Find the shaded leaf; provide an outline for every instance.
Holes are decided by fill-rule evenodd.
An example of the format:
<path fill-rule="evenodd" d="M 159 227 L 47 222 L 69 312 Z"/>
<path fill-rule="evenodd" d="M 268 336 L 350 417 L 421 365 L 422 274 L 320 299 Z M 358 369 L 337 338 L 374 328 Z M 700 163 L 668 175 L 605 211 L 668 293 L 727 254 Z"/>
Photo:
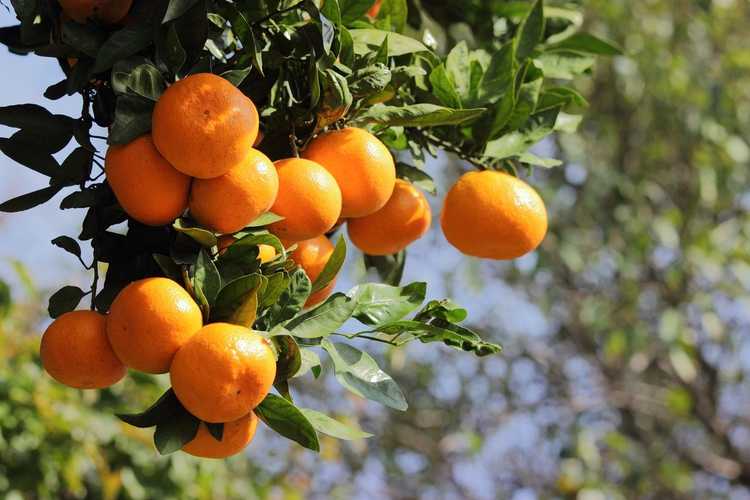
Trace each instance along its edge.
<path fill-rule="evenodd" d="M 340 236 L 337 242 L 334 250 L 323 269 L 315 280 L 312 285 L 311 294 L 319 291 L 323 289 L 336 278 L 346 259 L 346 243 L 342 235 Z"/>
<path fill-rule="evenodd" d="M 6 201 L 0 204 L 0 212 L 15 212 L 24 211 L 49 201 L 62 188 L 59 186 L 52 186 L 28 193 Z"/>
<path fill-rule="evenodd" d="M 340 439 L 347 440 L 354 440 L 372 437 L 372 434 L 365 432 L 360 429 L 346 425 L 322 413 L 310 409 L 300 408 L 300 410 L 318 432 Z"/>
<path fill-rule="evenodd" d="M 67 312 L 75 310 L 81 300 L 87 293 L 75 286 L 65 286 L 52 295 L 49 300 L 48 309 L 49 316 L 54 319 Z"/>
<path fill-rule="evenodd" d="M 479 117 L 485 110 L 480 108 L 474 109 L 453 109 L 426 103 L 403 106 L 388 106 L 380 104 L 373 106 L 355 120 L 362 123 L 372 123 L 385 126 L 424 127 L 446 125 L 456 125 L 466 123 Z"/>
<path fill-rule="evenodd" d="M 78 242 L 74 239 L 68 236 L 59 236 L 51 241 L 52 244 L 59 247 L 76 256 L 79 257 L 81 256 L 81 248 Z"/>
<path fill-rule="evenodd" d="M 294 318 L 285 325 L 286 327 L 294 336 L 302 338 L 320 338 L 328 336 L 342 326 L 353 315 L 357 302 L 351 298 L 341 293 L 337 293 L 328 298 L 325 302 L 306 312 Z"/>
<path fill-rule="evenodd" d="M 165 421 L 174 415 L 181 406 L 172 388 L 170 388 L 154 403 L 148 408 L 142 412 L 134 414 L 125 414 L 121 413 L 115 414 L 119 419 L 133 426 L 141 428 L 146 428 L 154 426 Z"/>
<path fill-rule="evenodd" d="M 264 400 L 253 410 L 261 420 L 272 429 L 281 435 L 296 442 L 304 447 L 317 452 L 320 448 L 317 434 L 313 426 L 300 410 L 285 398 L 269 393 Z"/>

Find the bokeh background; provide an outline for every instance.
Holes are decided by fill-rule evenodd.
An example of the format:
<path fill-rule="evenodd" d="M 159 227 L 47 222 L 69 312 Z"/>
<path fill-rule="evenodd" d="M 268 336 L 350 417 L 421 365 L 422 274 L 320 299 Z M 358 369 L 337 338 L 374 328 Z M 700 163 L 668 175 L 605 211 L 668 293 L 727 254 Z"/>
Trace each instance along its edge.
<path fill-rule="evenodd" d="M 62 194 L 46 205 L 18 214 L 0 214 L 0 498 L 203 498 L 360 498 L 489 499 L 750 498 L 750 172 L 750 5 L 744 0 L 594 0 L 583 2 L 588 30 L 618 43 L 626 55 L 597 61 L 592 77 L 575 83 L 591 104 L 579 133 L 557 137 L 538 146 L 566 163 L 554 170 L 536 170 L 527 177 L 546 199 L 552 227 L 540 251 L 511 263 L 487 262 L 463 257 L 443 241 L 437 226 L 409 251 L 405 280 L 429 280 L 431 297 L 449 296 L 469 309 L 472 324 L 488 338 L 505 346 L 502 355 L 480 359 L 434 345 L 414 344 L 403 350 L 382 350 L 378 354 L 408 396 L 411 408 L 404 413 L 391 412 L 341 392 L 328 369 L 320 380 L 305 380 L 294 388 L 303 405 L 354 420 L 377 437 L 350 443 L 324 438 L 319 456 L 261 429 L 246 455 L 223 461 L 199 461 L 179 454 L 160 458 L 152 448 L 149 432 L 122 425 L 112 415 L 113 411 L 141 409 L 153 401 L 167 383 L 164 378 L 139 376 L 101 393 L 67 390 L 42 374 L 37 355 L 48 295 L 62 284 L 86 284 L 88 277 L 74 258 L 49 244 L 54 236 L 79 234 L 82 211 L 56 209 Z M 38 101 L 45 88 L 63 77 L 54 59 L 14 56 L 0 50 L 1 105 Z M 42 186 L 45 179 L 3 157 L 0 161 L 0 196 L 3 200 Z M 467 166 L 443 155 L 428 165 L 443 191 Z M 353 254 L 338 287 L 344 290 L 365 277 L 359 256 Z M 75 115 L 80 105 L 76 97 L 43 103 L 56 112 Z M 0 7 L 0 25 L 14 24 L 14 16 Z M 464 14 L 483 2 L 446 2 L 446 6 L 464 4 Z M 467 36 L 467 29 L 450 29 L 449 36 Z"/>

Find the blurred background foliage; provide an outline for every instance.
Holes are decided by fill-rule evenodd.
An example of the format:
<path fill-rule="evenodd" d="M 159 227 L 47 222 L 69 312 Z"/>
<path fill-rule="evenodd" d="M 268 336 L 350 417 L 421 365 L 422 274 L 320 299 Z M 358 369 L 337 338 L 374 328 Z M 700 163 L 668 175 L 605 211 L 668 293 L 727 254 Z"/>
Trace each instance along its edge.
<path fill-rule="evenodd" d="M 10 307 L 8 288 L 0 284 L 0 495 L 9 498 L 377 498 L 616 498 L 750 498 L 750 295 L 750 169 L 750 6 L 743 0 L 592 0 L 582 3 L 589 31 L 617 42 L 627 55 L 597 62 L 592 79 L 576 82 L 591 104 L 580 132 L 539 146 L 566 163 L 561 168 L 533 171 L 532 184 L 541 187 L 551 218 L 551 233 L 535 256 L 504 264 L 450 258 L 431 236 L 417 252 L 447 257 L 445 265 L 431 270 L 437 277 L 436 290 L 474 301 L 476 327 L 506 347 L 503 355 L 480 360 L 414 345 L 403 351 L 382 351 L 412 404 L 407 413 L 388 412 L 334 393 L 334 384 L 300 385 L 300 402 L 358 415 L 361 426 L 378 436 L 366 442 L 324 441 L 320 458 L 260 432 L 248 455 L 223 462 L 197 461 L 181 456 L 159 458 L 146 435 L 126 430 L 111 415 L 116 399 L 132 408 L 146 406 L 159 392 L 164 381 L 143 377 L 98 394 L 65 390 L 41 374 L 36 355 L 44 301 L 27 277 L 13 291 L 15 303 Z M 494 24 L 492 14 L 520 3 L 483 0 L 421 0 L 432 16 L 434 38 L 450 37 L 476 44 L 503 30 Z M 443 189 L 466 166 L 443 156 L 433 164 Z M 418 275 L 428 270 L 407 267 L 407 274 Z"/>

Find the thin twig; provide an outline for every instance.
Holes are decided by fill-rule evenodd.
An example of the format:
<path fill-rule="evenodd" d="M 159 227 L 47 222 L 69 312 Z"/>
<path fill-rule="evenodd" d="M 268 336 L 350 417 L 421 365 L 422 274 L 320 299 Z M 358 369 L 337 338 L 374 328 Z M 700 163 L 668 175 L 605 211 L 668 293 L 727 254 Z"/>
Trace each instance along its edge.
<path fill-rule="evenodd" d="M 99 277 L 98 266 L 98 261 L 95 257 L 91 264 L 94 274 L 90 292 L 91 294 L 91 302 L 90 307 L 92 311 L 96 309 L 95 299 L 96 300 Z"/>

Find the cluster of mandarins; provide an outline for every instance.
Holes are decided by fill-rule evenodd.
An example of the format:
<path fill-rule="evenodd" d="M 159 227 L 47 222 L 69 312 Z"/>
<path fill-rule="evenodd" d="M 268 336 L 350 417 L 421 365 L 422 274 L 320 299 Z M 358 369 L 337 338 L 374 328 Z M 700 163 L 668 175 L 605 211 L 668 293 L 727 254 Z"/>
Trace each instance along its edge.
<path fill-rule="evenodd" d="M 394 255 L 425 234 L 431 223 L 431 209 L 423 194 L 408 182 L 398 179 L 390 150 L 371 133 L 354 127 L 325 132 L 312 140 L 301 156 L 273 162 L 254 147 L 259 137 L 259 115 L 252 101 L 225 79 L 212 74 L 194 74 L 174 83 L 163 93 L 154 109 L 151 132 L 127 144 L 110 146 L 105 158 L 106 179 L 123 209 L 135 220 L 155 226 L 171 223 L 187 210 L 200 225 L 220 235 L 218 252 L 232 244 L 236 234 L 268 210 L 284 218 L 267 227 L 288 247 L 297 245 L 290 257 L 315 281 L 335 248 L 325 235 L 344 220 L 352 243 L 369 255 Z M 267 339 L 248 328 L 224 323 L 204 325 L 200 308 L 182 286 L 170 279 L 156 277 L 133 282 L 119 293 L 106 316 L 92 311 L 71 311 L 54 320 L 43 336 L 41 350 L 43 366 L 59 382 L 77 388 L 105 388 L 121 380 L 128 368 L 148 373 L 169 373 L 174 393 L 186 409 L 202 421 L 197 436 L 182 449 L 195 456 L 221 458 L 240 452 L 252 440 L 258 420 L 252 411 L 269 392 L 276 374 L 275 356 Z M 485 171 L 464 174 L 446 195 L 440 223 L 447 239 L 463 253 L 484 258 L 513 259 L 534 249 L 542 241 L 547 227 L 546 210 L 538 194 L 523 181 L 501 172 Z M 331 293 L 333 282 L 309 298 L 307 307 L 321 302 Z M 204 423 L 225 423 L 225 430 L 220 442 L 211 435 Z M 265 263 L 277 258 L 275 248 L 261 244 L 258 257 Z"/>

